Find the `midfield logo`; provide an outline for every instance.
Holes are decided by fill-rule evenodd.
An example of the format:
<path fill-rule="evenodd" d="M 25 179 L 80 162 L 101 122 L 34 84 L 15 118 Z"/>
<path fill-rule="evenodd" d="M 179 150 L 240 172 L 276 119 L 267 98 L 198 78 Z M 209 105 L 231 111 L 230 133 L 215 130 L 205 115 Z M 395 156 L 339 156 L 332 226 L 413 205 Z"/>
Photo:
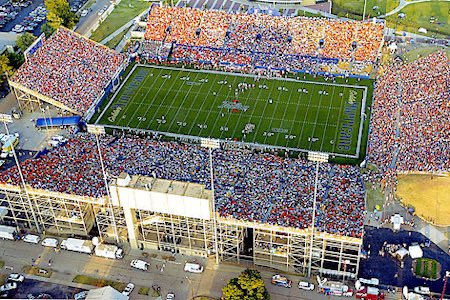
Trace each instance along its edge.
<path fill-rule="evenodd" d="M 217 107 L 220 108 L 218 109 L 224 108 L 228 110 L 232 110 L 234 112 L 241 111 L 246 112 L 249 108 L 250 107 L 246 105 L 242 105 L 239 101 L 240 100 L 235 100 L 231 101 L 223 101 L 221 105 Z"/>

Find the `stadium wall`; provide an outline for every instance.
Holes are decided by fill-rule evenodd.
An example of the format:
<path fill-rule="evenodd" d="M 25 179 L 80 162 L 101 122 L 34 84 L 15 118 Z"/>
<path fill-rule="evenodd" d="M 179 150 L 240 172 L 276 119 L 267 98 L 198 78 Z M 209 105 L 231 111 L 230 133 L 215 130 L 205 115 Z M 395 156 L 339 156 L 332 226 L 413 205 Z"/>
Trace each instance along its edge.
<path fill-rule="evenodd" d="M 112 195 L 112 206 L 106 197 L 92 198 L 46 191 L 26 187 L 31 201 L 31 208 L 27 199 L 27 195 L 21 187 L 4 184 L 0 186 L 0 192 L 8 209 L 8 214 L 4 219 L 6 224 L 16 226 L 32 232 L 36 231 L 36 226 L 29 212 L 34 211 L 41 230 L 63 236 L 73 235 L 90 237 L 92 227 L 97 227 L 102 240 L 116 243 L 116 233 L 121 244 L 127 244 L 136 249 L 149 249 L 189 255 L 207 257 L 215 254 L 214 222 L 212 216 L 212 196 L 207 189 L 200 197 L 190 194 L 188 183 L 181 183 L 170 192 L 176 194 L 170 201 L 150 189 L 118 186 L 116 182 L 111 182 L 111 191 L 124 198 Z M 243 259 L 252 261 L 256 265 L 264 266 L 288 272 L 306 274 L 311 263 L 312 274 L 331 275 L 339 277 L 356 278 L 359 266 L 362 239 L 317 232 L 310 229 L 298 229 L 260 223 L 242 221 L 232 218 L 224 218 L 217 216 L 217 242 L 220 261 L 239 263 Z M 179 187 L 185 187 L 181 194 Z M 186 206 L 194 204 L 198 208 Z M 147 178 L 153 182 L 155 178 Z"/>

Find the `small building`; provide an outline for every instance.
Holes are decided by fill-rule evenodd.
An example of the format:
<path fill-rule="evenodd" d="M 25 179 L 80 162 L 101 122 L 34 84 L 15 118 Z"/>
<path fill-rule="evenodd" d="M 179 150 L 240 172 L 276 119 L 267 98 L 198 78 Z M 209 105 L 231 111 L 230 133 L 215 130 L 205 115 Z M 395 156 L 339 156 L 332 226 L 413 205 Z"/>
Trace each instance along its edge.
<path fill-rule="evenodd" d="M 112 300 L 128 300 L 128 297 L 119 292 L 110 286 L 106 286 L 101 288 L 90 290 L 87 295 L 86 300 L 101 300 L 105 299 Z"/>

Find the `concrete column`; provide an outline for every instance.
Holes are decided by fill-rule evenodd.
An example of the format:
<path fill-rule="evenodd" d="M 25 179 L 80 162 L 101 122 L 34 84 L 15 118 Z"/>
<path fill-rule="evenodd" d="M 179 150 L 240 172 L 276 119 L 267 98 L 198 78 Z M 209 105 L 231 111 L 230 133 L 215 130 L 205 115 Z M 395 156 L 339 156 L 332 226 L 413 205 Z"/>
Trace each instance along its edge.
<path fill-rule="evenodd" d="M 138 229 L 136 225 L 137 225 L 137 220 L 135 210 L 131 208 L 123 206 L 125 218 L 128 233 L 128 237 L 131 249 L 138 249 L 138 245 L 137 236 L 138 236 L 137 231 Z"/>

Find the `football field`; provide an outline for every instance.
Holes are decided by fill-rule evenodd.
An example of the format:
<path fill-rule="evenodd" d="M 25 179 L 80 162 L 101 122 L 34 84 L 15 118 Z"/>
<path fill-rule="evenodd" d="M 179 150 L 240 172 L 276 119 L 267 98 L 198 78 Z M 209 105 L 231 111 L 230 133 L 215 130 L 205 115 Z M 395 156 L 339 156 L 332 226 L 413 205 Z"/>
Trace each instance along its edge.
<path fill-rule="evenodd" d="M 316 79 L 301 75 L 295 78 L 270 78 L 224 72 L 140 65 L 133 68 L 96 122 L 112 128 L 132 128 L 164 133 L 170 136 L 187 137 L 206 137 L 261 146 L 270 146 L 295 150 L 318 151 L 343 156 L 358 157 L 363 132 L 363 123 L 360 117 L 364 114 L 369 86 L 353 79 L 343 83 L 336 83 L 331 80 Z"/>

